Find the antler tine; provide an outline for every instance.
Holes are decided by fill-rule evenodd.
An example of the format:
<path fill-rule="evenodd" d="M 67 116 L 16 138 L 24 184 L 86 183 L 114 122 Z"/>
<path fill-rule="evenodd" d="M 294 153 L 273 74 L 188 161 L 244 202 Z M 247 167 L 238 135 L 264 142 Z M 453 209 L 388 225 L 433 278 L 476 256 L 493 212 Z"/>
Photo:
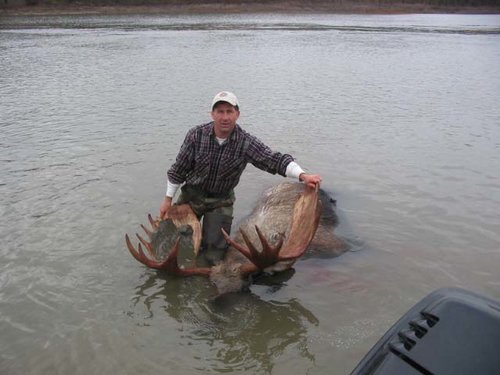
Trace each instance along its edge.
<path fill-rule="evenodd" d="M 145 253 L 144 252 L 140 243 L 138 245 L 138 252 L 143 260 L 147 263 L 149 263 L 150 259 L 146 257 Z"/>
<path fill-rule="evenodd" d="M 252 255 L 249 250 L 245 247 L 239 244 L 232 239 L 223 228 L 221 228 L 223 235 L 227 242 L 241 253 L 248 259 L 252 262 Z"/>
<path fill-rule="evenodd" d="M 152 218 L 151 214 L 148 214 L 148 219 L 153 229 L 158 229 L 158 222 Z"/>
<path fill-rule="evenodd" d="M 257 225 L 254 226 L 254 227 L 262 245 L 262 250 L 264 251 L 270 247 L 269 243 L 265 237 L 262 233 Z"/>
<path fill-rule="evenodd" d="M 132 256 L 138 261 L 146 265 L 147 265 L 144 260 L 141 256 L 139 252 L 135 249 L 130 240 L 127 234 L 125 236 L 127 247 Z"/>
<path fill-rule="evenodd" d="M 151 238 L 153 234 L 153 232 L 147 228 L 142 224 L 140 224 L 141 227 L 148 236 L 151 240 Z"/>
<path fill-rule="evenodd" d="M 244 241 L 246 244 L 250 254 L 251 254 L 251 258 L 250 260 L 254 263 L 258 260 L 260 253 L 253 244 L 247 234 L 244 230 L 240 228 L 240 232 L 242 236 Z"/>
<path fill-rule="evenodd" d="M 146 248 L 147 249 L 150 256 L 156 259 L 157 257 L 156 251 L 155 250 L 150 242 L 148 242 L 144 239 L 138 234 L 136 232 L 136 235 L 139 240 Z"/>

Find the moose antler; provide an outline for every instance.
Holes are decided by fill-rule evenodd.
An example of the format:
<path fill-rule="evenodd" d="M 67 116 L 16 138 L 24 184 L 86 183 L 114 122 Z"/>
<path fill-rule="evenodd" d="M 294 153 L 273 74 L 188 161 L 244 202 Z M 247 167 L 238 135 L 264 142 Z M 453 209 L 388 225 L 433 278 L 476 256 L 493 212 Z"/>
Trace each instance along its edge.
<path fill-rule="evenodd" d="M 169 211 L 169 217 L 165 222 L 158 219 L 154 220 L 150 214 L 148 214 L 148 219 L 151 225 L 152 229 L 147 228 L 141 224 L 141 226 L 148 237 L 149 241 L 146 240 L 138 234 L 136 235 L 140 242 L 137 250 L 133 246 L 127 234 L 125 237 L 127 247 L 132 256 L 138 261 L 151 268 L 166 270 L 166 271 L 180 276 L 201 275 L 209 276 L 210 272 L 210 268 L 198 268 L 198 267 L 186 269 L 180 268 L 178 264 L 177 257 L 180 245 L 180 237 L 177 238 L 175 243 L 165 259 L 159 259 L 154 243 L 155 234 L 163 228 L 159 228 L 164 222 L 166 226 L 170 220 L 178 229 L 182 226 L 188 225 L 193 229 L 192 238 L 195 255 L 198 253 L 201 242 L 201 226 L 199 221 L 189 205 L 175 205 Z M 145 254 L 141 244 L 146 248 L 148 255 Z"/>
<path fill-rule="evenodd" d="M 223 230 L 224 237 L 228 243 L 244 255 L 253 265 L 253 267 L 246 267 L 248 272 L 260 270 L 273 271 L 283 270 L 290 267 L 305 251 L 313 238 L 319 223 L 321 211 L 321 202 L 319 199 L 319 187 L 311 188 L 306 186 L 304 192 L 295 204 L 293 214 L 291 226 L 288 237 L 285 242 L 282 235 L 276 245 L 270 245 L 258 226 L 254 226 L 262 246 L 262 251 L 257 250 L 257 247 L 250 241 L 249 237 L 245 231 L 240 228 L 240 232 L 246 245 L 245 246 L 236 242 Z"/>

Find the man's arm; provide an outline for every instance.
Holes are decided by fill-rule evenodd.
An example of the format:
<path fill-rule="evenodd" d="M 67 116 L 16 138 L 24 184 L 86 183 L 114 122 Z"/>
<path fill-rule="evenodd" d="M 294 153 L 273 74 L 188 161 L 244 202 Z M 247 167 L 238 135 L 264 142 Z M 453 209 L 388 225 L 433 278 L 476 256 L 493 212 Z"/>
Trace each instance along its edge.
<path fill-rule="evenodd" d="M 296 178 L 313 188 L 320 184 L 322 180 L 321 176 L 316 174 L 306 174 L 296 162 L 294 162 L 292 156 L 273 151 L 256 137 L 248 135 L 251 140 L 250 145 L 247 151 L 247 155 L 251 163 L 258 168 L 273 174 L 277 173 L 283 176 L 288 177 Z"/>
<path fill-rule="evenodd" d="M 249 140 L 249 145 L 246 154 L 249 162 L 256 167 L 269 173 L 274 174 L 279 174 L 286 177 L 287 166 L 293 161 L 293 157 L 287 154 L 283 154 L 279 152 L 275 152 L 257 138 L 251 135 L 246 134 Z"/>

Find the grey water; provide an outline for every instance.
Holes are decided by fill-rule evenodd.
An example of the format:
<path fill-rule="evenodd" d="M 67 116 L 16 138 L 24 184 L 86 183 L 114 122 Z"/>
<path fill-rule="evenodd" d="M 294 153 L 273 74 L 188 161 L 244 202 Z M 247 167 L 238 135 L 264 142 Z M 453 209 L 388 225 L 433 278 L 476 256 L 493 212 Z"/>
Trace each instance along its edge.
<path fill-rule="evenodd" d="M 249 374 L 348 374 L 383 333 L 417 301 L 438 287 L 459 286 L 500 299 L 500 16 L 496 15 L 249 15 L 0 17 L 0 350 L 1 374 L 170 374 L 234 373 Z M 292 154 L 304 169 L 323 175 L 323 187 L 336 200 L 341 223 L 336 232 L 352 245 L 349 252 L 337 258 L 308 259 L 297 263 L 293 275 L 251 287 L 251 291 L 216 302 L 212 286 L 204 278 L 177 278 L 143 267 L 127 253 L 123 234 L 138 232 L 148 212 L 157 215 L 166 185 L 166 174 L 189 127 L 208 121 L 212 96 L 220 90 L 233 90 L 241 101 L 240 125 L 277 150 Z M 235 222 L 249 213 L 263 189 L 284 180 L 248 166 L 236 193 Z"/>

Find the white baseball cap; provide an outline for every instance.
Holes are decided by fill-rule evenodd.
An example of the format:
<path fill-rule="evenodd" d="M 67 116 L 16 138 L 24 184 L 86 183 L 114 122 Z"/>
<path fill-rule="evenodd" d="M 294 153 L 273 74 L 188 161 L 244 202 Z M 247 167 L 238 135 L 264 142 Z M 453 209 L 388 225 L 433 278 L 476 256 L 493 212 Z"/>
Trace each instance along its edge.
<path fill-rule="evenodd" d="M 238 106 L 239 108 L 239 103 L 237 97 L 232 92 L 226 91 L 222 91 L 215 95 L 212 102 L 212 111 L 216 103 L 221 102 L 226 102 L 232 105 L 233 106 Z"/>

